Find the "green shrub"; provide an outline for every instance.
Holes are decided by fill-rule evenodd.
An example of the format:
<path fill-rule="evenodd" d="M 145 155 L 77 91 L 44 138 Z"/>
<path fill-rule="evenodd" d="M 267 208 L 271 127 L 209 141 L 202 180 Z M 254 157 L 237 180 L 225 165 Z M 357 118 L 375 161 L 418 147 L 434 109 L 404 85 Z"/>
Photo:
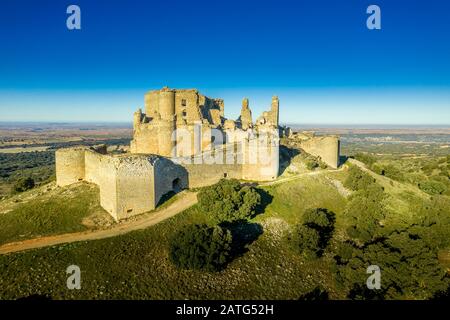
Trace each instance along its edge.
<path fill-rule="evenodd" d="M 377 160 L 377 158 L 371 154 L 367 153 L 356 153 L 354 157 L 355 159 L 362 162 L 368 166 L 369 167 L 371 167 Z"/>
<path fill-rule="evenodd" d="M 428 181 L 422 182 L 418 185 L 420 189 L 427 193 L 431 195 L 439 195 L 444 193 L 447 191 L 447 187 L 442 183 L 438 181 L 430 180 Z"/>
<path fill-rule="evenodd" d="M 332 226 L 333 222 L 331 215 L 327 209 L 321 208 L 317 208 L 313 209 L 309 209 L 305 211 L 302 217 L 303 226 L 304 225 L 305 225 L 311 228 L 318 229 L 324 229 L 328 228 Z"/>
<path fill-rule="evenodd" d="M 170 245 L 170 259 L 178 268 L 187 269 L 192 269 L 208 271 L 217 271 L 222 269 L 227 262 L 231 251 L 232 237 L 230 231 L 223 229 L 219 226 L 212 227 L 202 224 L 193 224 L 184 227 L 171 238 Z"/>
<path fill-rule="evenodd" d="M 308 259 L 313 259 L 321 256 L 328 243 L 334 228 L 334 213 L 323 208 L 316 208 L 314 209 L 309 209 L 305 211 L 302 217 L 301 222 L 297 227 L 297 238 L 299 251 Z"/>
<path fill-rule="evenodd" d="M 313 170 L 318 167 L 319 167 L 319 163 L 316 159 L 312 158 L 308 158 L 307 160 L 306 158 L 305 164 L 307 169 L 309 170 Z"/>
<path fill-rule="evenodd" d="M 30 177 L 26 177 L 28 178 L 22 178 L 17 181 L 14 186 L 14 190 L 17 192 L 23 192 L 28 190 L 34 188 L 35 184 L 34 180 Z"/>
<path fill-rule="evenodd" d="M 313 259 L 318 257 L 320 239 L 320 235 L 318 231 L 314 229 L 304 225 L 299 225 L 297 228 L 297 234 L 298 248 L 302 254 L 308 259 Z"/>
<path fill-rule="evenodd" d="M 384 200 L 387 196 L 384 192 L 383 187 L 376 183 L 372 183 L 365 189 L 363 189 L 353 194 L 349 199 L 345 212 L 345 217 L 349 225 L 346 230 L 349 237 L 359 240 L 363 242 L 368 242 L 381 235 L 382 228 L 380 222 L 385 218 L 386 212 L 384 204 Z"/>
<path fill-rule="evenodd" d="M 350 166 L 348 173 L 348 176 L 344 182 L 345 187 L 355 191 L 367 188 L 370 185 L 376 182 L 376 180 L 371 176 L 367 173 L 355 166 Z"/>
<path fill-rule="evenodd" d="M 385 165 L 377 164 L 372 167 L 372 170 L 376 173 L 397 181 L 404 181 L 405 179 L 404 174 L 395 166 L 391 164 Z"/>
<path fill-rule="evenodd" d="M 246 220 L 250 218 L 255 214 L 257 206 L 261 203 L 261 197 L 254 187 L 246 186 L 242 186 L 238 180 L 232 179 L 222 179 L 217 184 L 200 190 L 198 195 L 199 207 L 203 212 L 211 215 L 214 221 L 218 223 L 225 222 L 232 222 L 242 220 Z"/>
<path fill-rule="evenodd" d="M 354 248 L 349 242 L 338 243 L 335 259 L 337 260 L 338 264 L 343 264 L 347 263 L 351 259 L 353 254 Z"/>
<path fill-rule="evenodd" d="M 348 243 L 339 247 L 340 251 L 335 257 L 337 264 L 337 270 L 336 279 L 339 286 L 347 287 L 350 299 L 430 299 L 438 292 L 445 290 L 449 284 L 449 279 L 446 275 L 446 270 L 439 263 L 436 250 L 428 246 L 425 241 L 407 232 L 395 232 L 385 239 L 367 245 L 362 248 L 353 247 Z M 366 270 L 369 265 L 378 265 L 382 272 L 380 290 L 364 290 L 367 277 Z"/>

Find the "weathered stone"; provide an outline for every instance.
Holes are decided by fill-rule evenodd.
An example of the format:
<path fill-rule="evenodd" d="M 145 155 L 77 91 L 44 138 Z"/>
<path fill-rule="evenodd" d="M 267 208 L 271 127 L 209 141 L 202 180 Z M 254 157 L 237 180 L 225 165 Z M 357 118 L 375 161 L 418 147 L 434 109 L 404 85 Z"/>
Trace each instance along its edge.
<path fill-rule="evenodd" d="M 145 113 L 140 109 L 133 115 L 133 139 L 130 145 L 130 153 L 124 153 L 119 155 L 107 154 L 106 146 L 90 148 L 80 147 L 61 149 L 56 152 L 56 163 L 57 185 L 62 186 L 81 181 L 85 181 L 97 184 L 100 188 L 100 204 L 117 220 L 125 218 L 154 209 L 165 193 L 185 188 L 209 185 L 224 177 L 262 181 L 275 179 L 279 173 L 279 150 L 278 121 L 279 103 L 277 97 L 273 97 L 270 111 L 265 112 L 254 125 L 248 99 L 244 99 L 240 118 L 236 121 L 224 119 L 224 103 L 222 99 L 214 99 L 201 95 L 196 89 L 182 90 L 165 87 L 160 90 L 149 91 L 145 96 Z"/>

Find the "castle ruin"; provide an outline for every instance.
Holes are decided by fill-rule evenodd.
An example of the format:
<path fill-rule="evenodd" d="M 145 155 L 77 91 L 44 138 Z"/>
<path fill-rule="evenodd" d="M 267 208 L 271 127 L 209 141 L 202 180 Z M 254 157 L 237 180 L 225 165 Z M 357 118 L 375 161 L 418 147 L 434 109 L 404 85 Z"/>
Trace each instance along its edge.
<path fill-rule="evenodd" d="M 231 178 L 254 181 L 271 181 L 279 176 L 279 141 L 281 130 L 279 126 L 279 100 L 275 95 L 272 99 L 270 109 L 253 121 L 248 99 L 243 99 L 240 117 L 236 121 L 224 118 L 224 100 L 205 97 L 194 89 L 183 90 L 166 88 L 150 91 L 145 94 L 144 111 L 140 109 L 134 113 L 133 124 L 133 138 L 130 145 L 130 152 L 122 154 L 108 154 L 105 146 L 90 147 L 82 146 L 56 150 L 56 174 L 58 187 L 85 181 L 98 185 L 100 189 L 100 204 L 116 221 L 155 209 L 165 194 L 188 188 L 202 187 L 216 183 L 222 178 Z M 312 154 L 323 156 L 323 160 L 337 166 L 333 153 L 339 153 L 339 148 L 328 148 L 326 152 L 320 151 L 328 145 L 317 144 L 312 141 L 305 149 L 309 149 Z"/>

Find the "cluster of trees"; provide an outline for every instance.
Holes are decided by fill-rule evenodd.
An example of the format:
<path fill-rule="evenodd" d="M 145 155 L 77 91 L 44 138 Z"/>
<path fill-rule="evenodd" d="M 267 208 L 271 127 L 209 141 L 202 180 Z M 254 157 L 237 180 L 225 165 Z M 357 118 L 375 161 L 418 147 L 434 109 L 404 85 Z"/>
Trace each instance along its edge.
<path fill-rule="evenodd" d="M 215 223 L 214 227 L 203 224 L 197 224 L 189 225 L 177 232 L 170 242 L 170 259 L 177 267 L 185 269 L 194 269 L 208 271 L 220 271 L 231 260 L 233 240 L 232 232 L 223 225 L 229 226 L 238 223 L 246 223 L 256 212 L 257 207 L 261 204 L 261 197 L 254 187 L 246 186 L 242 186 L 237 179 L 222 179 L 217 184 L 200 190 L 198 194 L 198 203 L 199 209 L 211 219 Z"/>
<path fill-rule="evenodd" d="M 421 207 L 416 208 L 417 212 L 407 221 L 402 221 L 401 225 L 385 225 L 384 221 L 389 216 L 396 216 L 385 206 L 385 201 L 388 197 L 381 186 L 371 179 L 365 176 L 367 174 L 356 168 L 352 168 L 353 174 L 349 175 L 346 184 L 353 186 L 355 191 L 350 198 L 344 215 L 348 227 L 346 231 L 346 239 L 340 242 L 335 256 L 336 278 L 338 285 L 347 291 L 350 298 L 357 299 L 372 299 L 376 298 L 385 299 L 412 298 L 426 299 L 432 298 L 436 293 L 447 290 L 449 283 L 449 279 L 443 267 L 439 264 L 437 251 L 449 245 L 450 219 L 448 212 L 450 205 L 448 198 L 440 197 L 431 200 Z M 381 290 L 369 290 L 366 286 L 367 275 L 366 270 L 369 265 L 378 265 L 381 270 Z M 363 182 L 356 182 L 357 176 Z"/>
<path fill-rule="evenodd" d="M 0 178 L 7 178 L 17 172 L 18 173 L 27 169 L 45 166 L 50 166 L 54 165 L 55 161 L 54 152 L 48 151 L 39 152 L 30 152 L 14 153 L 10 154 L 6 153 L 0 153 Z"/>
<path fill-rule="evenodd" d="M 309 209 L 305 211 L 300 222 L 297 227 L 296 233 L 297 237 L 297 246 L 301 254 L 308 259 L 314 259 L 319 257 L 323 254 L 323 250 L 327 247 L 330 238 L 334 229 L 335 216 L 333 212 L 323 208 L 318 208 L 314 209 Z"/>
<path fill-rule="evenodd" d="M 256 190 L 256 189 L 250 186 L 242 186 L 238 180 L 234 179 L 221 179 L 219 183 L 201 190 L 198 195 L 198 201 L 200 209 L 204 212 L 210 215 L 213 220 L 217 223 L 243 221 L 250 219 L 255 213 L 257 207 L 261 202 L 261 196 Z"/>
<path fill-rule="evenodd" d="M 428 175 L 428 180 L 418 182 L 417 185 L 420 189 L 427 193 L 431 195 L 444 195 L 442 194 L 450 195 L 450 156 L 446 156 L 438 159 L 427 163 L 421 168 L 424 173 Z"/>
<path fill-rule="evenodd" d="M 5 153 L 5 154 L 0 153 L 0 183 L 8 186 L 12 194 L 25 191 L 30 189 L 37 185 L 41 185 L 53 180 L 55 175 L 54 160 L 54 152 L 48 151 L 41 152 L 28 152 L 9 154 Z"/>

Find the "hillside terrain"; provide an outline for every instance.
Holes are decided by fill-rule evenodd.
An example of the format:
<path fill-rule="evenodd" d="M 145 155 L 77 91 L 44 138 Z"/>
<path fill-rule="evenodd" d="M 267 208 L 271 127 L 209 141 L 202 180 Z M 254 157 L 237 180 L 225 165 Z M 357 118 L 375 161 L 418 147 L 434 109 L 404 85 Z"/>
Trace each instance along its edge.
<path fill-rule="evenodd" d="M 281 148 L 282 174 L 276 181 L 252 185 L 261 196 L 261 206 L 247 222 L 225 226 L 233 235 L 234 255 L 220 271 L 179 269 L 171 260 L 171 245 L 174 235 L 185 226 L 196 224 L 215 225 L 213 217 L 192 201 L 188 209 L 177 211 L 154 224 L 146 223 L 184 198 L 180 195 L 173 196 L 157 210 L 116 225 L 98 204 L 98 187 L 84 183 L 58 189 L 53 182 L 43 183 L 29 190 L 6 196 L 0 203 L 0 248 L 32 239 L 40 239 L 39 248 L 0 255 L 0 299 L 12 299 L 39 296 L 55 299 L 307 299 L 427 299 L 448 296 L 448 271 L 450 267 L 450 203 L 448 177 L 450 157 L 439 155 L 396 156 L 356 151 L 338 170 L 327 169 L 319 160 L 289 148 Z M 332 224 L 325 242 L 313 256 L 301 250 L 300 233 L 312 210 L 319 209 L 330 215 Z M 378 296 L 361 288 L 367 278 L 366 269 L 369 264 L 381 265 L 383 286 L 389 287 Z M 73 264 L 78 265 L 82 273 L 82 290 L 68 290 L 66 268 Z M 45 240 L 68 235 L 64 243 L 55 244 Z M 118 235 L 112 234 L 115 227 L 121 230 Z M 79 234 L 89 234 L 89 238 L 78 238 Z M 107 232 L 107 237 L 97 236 Z M 146 228 L 134 228 L 140 224 Z"/>

